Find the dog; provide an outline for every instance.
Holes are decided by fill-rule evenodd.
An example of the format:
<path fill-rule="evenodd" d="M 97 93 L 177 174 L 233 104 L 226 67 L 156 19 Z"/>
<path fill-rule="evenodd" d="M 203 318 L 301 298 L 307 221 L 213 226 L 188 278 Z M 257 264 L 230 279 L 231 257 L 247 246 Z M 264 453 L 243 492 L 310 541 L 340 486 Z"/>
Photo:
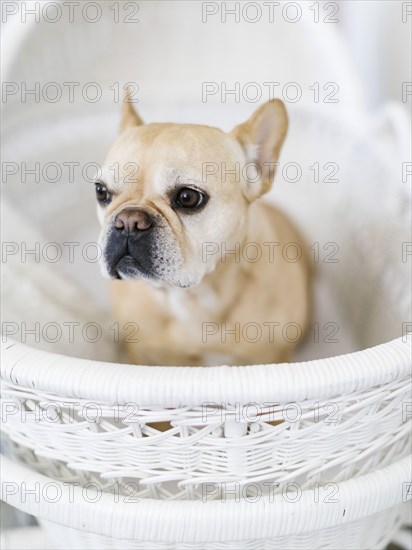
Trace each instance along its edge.
<path fill-rule="evenodd" d="M 288 118 L 284 104 L 277 99 L 264 104 L 246 121 L 227 133 L 217 128 L 204 125 L 164 123 L 144 124 L 126 93 L 118 137 L 111 148 L 95 183 L 101 229 L 102 269 L 105 276 L 111 278 L 111 299 L 116 319 L 124 330 L 124 339 L 130 360 L 135 364 L 169 366 L 244 365 L 287 362 L 291 360 L 293 350 L 304 335 L 308 323 L 310 296 L 310 265 L 302 237 L 284 213 L 260 199 L 271 188 L 279 155 L 287 132 Z"/>

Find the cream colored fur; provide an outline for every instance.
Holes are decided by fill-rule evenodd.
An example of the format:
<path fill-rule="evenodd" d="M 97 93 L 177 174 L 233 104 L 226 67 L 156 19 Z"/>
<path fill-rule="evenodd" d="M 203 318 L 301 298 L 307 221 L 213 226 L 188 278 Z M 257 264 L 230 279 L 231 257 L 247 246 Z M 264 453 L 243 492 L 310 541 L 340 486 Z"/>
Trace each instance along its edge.
<path fill-rule="evenodd" d="M 287 116 L 282 101 L 276 100 L 260 107 L 248 121 L 228 133 L 212 127 L 186 124 L 143 124 L 129 102 L 125 104 L 119 136 L 108 155 L 102 173 L 102 180 L 113 193 L 113 200 L 107 207 L 98 209 L 102 226 L 101 243 L 104 248 L 108 231 L 116 215 L 126 207 L 142 207 L 162 220 L 157 243 L 166 261 L 157 269 L 162 276 L 152 280 L 113 280 L 111 290 L 114 313 L 121 326 L 131 323 L 138 324 L 137 342 L 126 343 L 131 362 L 138 364 L 163 365 L 253 364 L 288 361 L 297 342 L 285 337 L 285 325 L 297 324 L 304 335 L 308 317 L 309 291 L 309 267 L 302 239 L 286 216 L 260 199 L 272 184 L 274 169 L 287 129 Z M 187 214 L 175 211 L 170 203 L 170 189 L 181 183 L 204 190 L 209 196 L 209 201 L 201 212 Z M 284 258 L 281 252 L 288 243 L 298 243 L 303 254 L 301 259 L 295 262 Z M 254 248 L 264 252 L 258 262 L 248 261 L 243 252 Z M 247 163 L 262 176 L 249 182 L 242 169 Z M 139 166 L 135 181 L 124 182 L 131 170 L 129 162 Z M 115 181 L 111 167 L 115 162 L 119 168 L 119 179 Z M 257 333 L 251 323 L 262 330 L 259 341 L 252 341 Z M 239 166 L 236 173 L 223 172 Z M 237 334 L 225 334 L 227 330 L 234 330 Z M 237 257 L 229 252 L 237 249 Z"/>

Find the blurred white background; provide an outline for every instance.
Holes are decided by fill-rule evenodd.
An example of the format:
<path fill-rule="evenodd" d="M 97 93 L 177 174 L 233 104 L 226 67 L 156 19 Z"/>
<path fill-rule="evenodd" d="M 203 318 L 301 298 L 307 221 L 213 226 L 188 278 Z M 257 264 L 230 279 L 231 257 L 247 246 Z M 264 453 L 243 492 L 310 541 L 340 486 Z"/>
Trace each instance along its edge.
<path fill-rule="evenodd" d="M 412 48 L 411 35 L 412 17 L 411 13 L 412 7 L 410 2 L 387 0 L 362 0 L 350 1 L 344 0 L 338 2 L 341 14 L 340 30 L 351 53 L 360 76 L 367 100 L 368 107 L 372 109 L 387 101 L 402 101 L 401 92 L 401 82 L 411 82 L 411 56 Z M 406 105 L 411 109 L 411 100 Z"/>
<path fill-rule="evenodd" d="M 302 13 L 307 17 L 330 20 L 329 25 L 340 33 L 360 78 L 368 107 L 373 108 L 388 100 L 401 101 L 401 83 L 410 81 L 412 43 L 411 38 L 412 9 L 410 1 L 396 0 L 338 0 L 331 2 L 327 0 L 291 2 L 282 1 L 265 3 L 274 4 L 273 13 L 277 19 L 285 5 L 300 4 Z M 152 71 L 159 72 L 163 78 L 174 71 L 189 77 L 187 73 L 195 67 L 199 68 L 199 59 L 205 59 L 205 53 L 216 65 L 216 60 L 213 56 L 213 42 L 220 40 L 210 31 L 208 43 L 197 40 L 198 27 L 193 22 L 193 11 L 201 13 L 203 4 L 212 5 L 203 9 L 204 13 L 213 13 L 213 4 L 217 5 L 221 2 L 180 1 L 142 0 L 137 17 L 149 15 L 154 39 L 152 44 L 158 43 L 158 49 L 142 53 L 157 61 L 162 58 L 156 54 L 161 53 L 167 64 L 152 67 Z M 36 1 L 3 1 L 2 16 L 2 44 L 6 49 L 2 56 L 3 69 L 8 67 L 8 47 L 19 42 L 33 18 L 27 14 L 27 23 L 21 26 L 17 35 L 12 23 L 21 18 L 21 9 L 14 14 L 14 8 L 6 5 L 25 4 L 29 13 Z M 225 41 L 227 47 L 221 52 L 220 63 L 225 68 L 225 58 L 242 45 L 237 41 L 232 24 Z M 225 9 L 220 5 L 215 15 L 204 16 L 210 25 L 224 18 Z M 107 53 L 118 45 L 112 43 L 108 32 L 106 43 L 100 45 L 101 51 Z M 228 24 L 236 18 L 230 14 L 236 2 L 225 2 Z M 173 58 L 173 54 L 178 51 L 179 42 L 185 46 L 186 59 Z M 165 24 L 172 32 L 173 42 L 165 42 Z M 261 3 L 264 16 L 259 24 L 268 17 L 269 8 Z M 97 45 L 91 43 L 89 51 L 82 51 L 86 59 Z M 301 66 L 294 66 L 295 73 L 304 72 L 303 61 Z M 253 57 L 255 51 L 255 45 L 249 42 L 248 47 Z M 295 12 L 292 5 L 287 12 L 293 20 Z M 51 47 L 55 36 L 49 25 Z M 73 54 L 78 55 L 78 44 L 73 43 Z M 251 7 L 247 13 L 251 19 L 255 12 Z M 90 34 L 90 40 L 94 39 L 95 27 Z M 329 45 L 325 41 L 320 47 L 327 49 Z M 254 68 L 243 63 L 247 71 Z M 248 36 L 244 34 L 244 40 L 248 43 Z M 337 64 L 343 63 L 341 59 L 336 59 Z M 254 2 L 245 2 L 242 4 L 254 4 Z M 184 33 L 174 31 L 184 29 Z M 76 37 L 76 28 L 72 35 Z M 100 26 L 100 21 L 93 26 Z M 50 17 L 55 16 L 51 10 Z"/>

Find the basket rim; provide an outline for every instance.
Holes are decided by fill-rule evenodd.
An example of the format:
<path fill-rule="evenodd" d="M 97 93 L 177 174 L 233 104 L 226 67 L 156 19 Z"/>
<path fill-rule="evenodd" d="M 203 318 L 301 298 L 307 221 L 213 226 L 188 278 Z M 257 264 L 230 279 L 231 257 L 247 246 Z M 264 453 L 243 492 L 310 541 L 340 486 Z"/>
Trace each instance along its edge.
<path fill-rule="evenodd" d="M 410 476 L 412 454 L 390 465 L 360 477 L 337 483 L 336 503 L 323 498 L 314 503 L 314 493 L 312 489 L 303 490 L 300 498 L 294 502 L 286 500 L 282 494 L 275 495 L 269 500 L 266 496 L 255 502 L 243 500 L 212 501 L 170 501 L 151 499 L 142 499 L 138 502 L 115 501 L 112 494 L 91 489 L 87 501 L 84 497 L 83 488 L 69 483 L 55 480 L 2 456 L 2 500 L 19 509 L 47 521 L 84 531 L 125 540 L 160 541 L 170 541 L 188 543 L 235 541 L 276 537 L 315 531 L 358 520 L 405 502 L 412 495 L 403 489 L 405 482 Z M 48 501 L 46 488 L 53 484 L 61 498 L 52 502 Z M 38 487 L 34 498 L 24 494 L 25 488 Z M 93 502 L 98 494 L 101 498 Z"/>
<path fill-rule="evenodd" d="M 58 397 L 83 399 L 105 403 L 134 403 L 140 405 L 174 407 L 203 405 L 210 403 L 222 405 L 239 403 L 280 403 L 300 402 L 315 398 L 331 398 L 365 390 L 405 379 L 412 374 L 412 332 L 405 336 L 367 349 L 333 357 L 302 362 L 244 366 L 188 367 L 176 366 L 148 366 L 103 362 L 51 353 L 13 341 L 1 345 L 1 377 L 3 385 L 27 389 L 34 393 L 44 392 Z"/>

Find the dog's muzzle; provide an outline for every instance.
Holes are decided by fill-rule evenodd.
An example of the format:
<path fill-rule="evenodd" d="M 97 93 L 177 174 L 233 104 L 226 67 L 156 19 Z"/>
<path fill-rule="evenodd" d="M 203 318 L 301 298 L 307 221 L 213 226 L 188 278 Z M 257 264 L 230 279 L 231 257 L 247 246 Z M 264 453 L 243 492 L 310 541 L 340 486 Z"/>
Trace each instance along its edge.
<path fill-rule="evenodd" d="M 115 218 L 107 236 L 106 245 L 104 253 L 106 266 L 110 277 L 118 279 L 127 278 L 150 277 L 152 274 L 152 263 L 151 259 L 153 247 L 153 230 L 155 226 L 154 218 L 147 212 L 139 208 L 125 208 Z"/>

